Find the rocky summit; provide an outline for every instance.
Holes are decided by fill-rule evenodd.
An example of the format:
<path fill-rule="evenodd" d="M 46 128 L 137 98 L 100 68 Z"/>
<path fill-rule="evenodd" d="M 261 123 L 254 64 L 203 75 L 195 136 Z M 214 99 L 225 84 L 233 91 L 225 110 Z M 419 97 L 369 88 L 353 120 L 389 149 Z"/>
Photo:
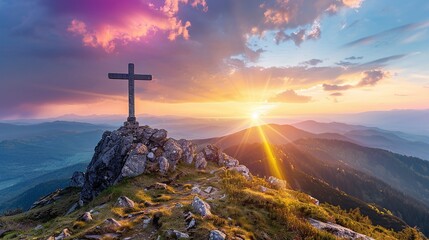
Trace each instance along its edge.
<path fill-rule="evenodd" d="M 154 129 L 147 126 L 142 126 L 135 129 L 131 129 L 126 127 L 122 127 L 117 130 L 104 132 L 101 139 L 95 148 L 95 152 L 91 161 L 87 168 L 86 173 L 75 173 L 72 182 L 74 186 L 78 186 L 81 181 L 80 178 L 84 178 L 80 200 L 81 204 L 87 203 L 96 197 L 100 192 L 109 187 L 128 177 L 134 177 L 146 173 L 157 173 L 161 175 L 165 175 L 176 170 L 176 166 L 180 163 L 194 165 L 196 169 L 204 169 L 207 165 L 207 160 L 227 168 L 241 173 L 247 177 L 251 177 L 248 168 L 239 164 L 238 160 L 224 153 L 214 145 L 206 145 L 201 151 L 197 152 L 196 147 L 191 141 L 183 139 L 178 140 L 167 137 L 167 131 L 163 129 Z"/>

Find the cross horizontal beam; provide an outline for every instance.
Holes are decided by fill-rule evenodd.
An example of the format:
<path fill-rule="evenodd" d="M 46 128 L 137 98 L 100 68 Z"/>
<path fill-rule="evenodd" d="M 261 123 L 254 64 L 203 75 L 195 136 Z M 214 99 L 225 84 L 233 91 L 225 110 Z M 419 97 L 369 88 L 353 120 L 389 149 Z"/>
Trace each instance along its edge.
<path fill-rule="evenodd" d="M 117 73 L 109 73 L 108 76 L 109 79 L 122 79 L 127 80 L 131 77 L 130 76 L 129 74 Z M 133 74 L 133 79 L 136 80 L 152 80 L 152 75 L 138 74 Z"/>

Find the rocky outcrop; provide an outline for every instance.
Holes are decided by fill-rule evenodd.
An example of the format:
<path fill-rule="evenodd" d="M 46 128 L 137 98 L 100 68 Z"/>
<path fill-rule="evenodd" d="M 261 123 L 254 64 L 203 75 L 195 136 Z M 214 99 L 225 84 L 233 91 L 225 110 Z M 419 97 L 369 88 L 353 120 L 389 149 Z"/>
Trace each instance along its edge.
<path fill-rule="evenodd" d="M 374 239 L 365 235 L 356 232 L 348 228 L 346 228 L 337 224 L 331 223 L 327 223 L 323 222 L 313 219 L 309 219 L 311 225 L 316 228 L 318 229 L 327 231 L 341 238 L 355 240 L 355 239 L 366 240 L 374 240 Z"/>
<path fill-rule="evenodd" d="M 161 175 L 166 175 L 170 172 L 175 171 L 177 164 L 182 162 L 186 164 L 195 164 L 195 168 L 201 170 L 206 168 L 208 161 L 213 162 L 230 170 L 239 172 L 248 178 L 250 174 L 246 166 L 239 165 L 239 161 L 224 153 L 217 147 L 213 145 L 208 145 L 203 148 L 201 152 L 196 153 L 196 147 L 191 141 L 183 139 L 177 140 L 167 137 L 167 131 L 163 129 L 153 129 L 146 126 L 135 128 L 122 127 L 114 131 L 106 131 L 96 147 L 95 152 L 85 174 L 80 173 L 76 173 L 73 178 L 74 185 L 82 187 L 80 202 L 85 203 L 90 201 L 102 191 L 108 187 L 113 185 L 125 178 L 138 176 L 144 173 L 150 173 L 157 172 Z"/>
<path fill-rule="evenodd" d="M 117 199 L 116 206 L 124 208 L 134 208 L 135 204 L 132 200 L 125 196 L 122 196 Z"/>
<path fill-rule="evenodd" d="M 52 203 L 61 198 L 63 192 L 60 188 L 59 190 L 56 190 L 56 191 L 49 194 L 40 198 L 39 200 L 33 203 L 30 209 L 32 209 L 42 207 Z"/>
<path fill-rule="evenodd" d="M 83 172 L 75 171 L 77 172 L 74 172 L 70 180 L 70 187 L 83 187 L 85 179 L 85 176 Z"/>

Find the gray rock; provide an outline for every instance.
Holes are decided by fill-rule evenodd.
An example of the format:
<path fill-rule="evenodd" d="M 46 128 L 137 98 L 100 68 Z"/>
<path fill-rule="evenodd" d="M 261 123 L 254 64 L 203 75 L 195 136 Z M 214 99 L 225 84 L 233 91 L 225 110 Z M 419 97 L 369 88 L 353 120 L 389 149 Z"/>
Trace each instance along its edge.
<path fill-rule="evenodd" d="M 226 235 L 222 232 L 218 230 L 212 230 L 211 232 L 210 230 L 209 240 L 224 240 L 226 239 Z"/>
<path fill-rule="evenodd" d="M 234 171 L 235 171 L 241 174 L 248 179 L 252 177 L 251 176 L 249 169 L 244 165 L 240 165 L 236 166 L 228 168 L 229 170 Z"/>
<path fill-rule="evenodd" d="M 134 177 L 144 173 L 146 164 L 146 155 L 148 151 L 147 147 L 141 143 L 139 143 L 135 148 L 131 150 L 129 155 L 125 162 L 124 166 L 122 168 L 120 177 L 118 180 L 122 178 L 129 177 Z"/>
<path fill-rule="evenodd" d="M 116 220 L 112 218 L 109 218 L 105 220 L 102 227 L 106 232 L 116 232 L 121 226 L 122 228 L 122 224 L 121 224 Z"/>
<path fill-rule="evenodd" d="M 79 206 L 79 204 L 78 203 L 74 203 L 69 209 L 66 213 L 65 215 L 68 215 L 76 210 Z"/>
<path fill-rule="evenodd" d="M 136 205 L 135 204 L 132 200 L 125 196 L 121 196 L 117 199 L 116 206 L 124 208 L 132 208 Z"/>
<path fill-rule="evenodd" d="M 92 216 L 90 212 L 85 212 L 78 220 L 85 222 L 89 222 L 93 220 Z"/>
<path fill-rule="evenodd" d="M 176 239 L 187 239 L 191 237 L 188 234 L 181 232 L 177 230 L 167 230 L 166 235 L 171 238 Z"/>
<path fill-rule="evenodd" d="M 279 189 L 285 189 L 287 188 L 287 184 L 286 180 L 282 180 L 277 178 L 273 176 L 270 176 L 267 180 L 274 188 Z"/>
<path fill-rule="evenodd" d="M 164 145 L 162 144 L 166 141 L 167 135 L 167 131 L 164 129 L 155 129 L 155 131 L 151 137 L 150 136 L 150 140 L 158 144 L 159 145 Z"/>
<path fill-rule="evenodd" d="M 163 190 L 167 189 L 167 184 L 163 183 L 161 183 L 157 182 L 156 184 L 155 182 L 154 188 L 157 189 Z"/>
<path fill-rule="evenodd" d="M 94 155 L 89 165 L 85 174 L 85 182 L 82 189 L 81 195 L 81 199 L 84 203 L 88 202 L 98 195 L 101 191 L 114 184 L 117 179 L 121 174 L 123 165 L 125 164 L 127 154 L 131 148 L 133 143 L 134 136 L 128 133 L 124 128 L 112 132 L 107 131 L 103 134 L 102 138 L 96 146 Z"/>
<path fill-rule="evenodd" d="M 39 225 L 41 224 L 38 225 L 33 229 L 37 231 L 43 229 L 44 228 L 43 225 Z"/>
<path fill-rule="evenodd" d="M 196 212 L 203 217 L 209 216 L 213 214 L 211 212 L 210 209 L 211 209 L 209 204 L 204 201 L 197 196 L 195 196 L 192 202 L 192 206 L 195 212 Z"/>
<path fill-rule="evenodd" d="M 205 158 L 203 153 L 201 152 L 199 153 L 195 156 L 195 168 L 198 169 L 205 169 L 207 165 L 207 162 Z"/>
<path fill-rule="evenodd" d="M 147 157 L 150 161 L 151 160 L 155 159 L 155 154 L 153 152 L 149 152 L 147 155 Z"/>
<path fill-rule="evenodd" d="M 234 167 L 239 165 L 239 161 L 236 159 L 222 152 L 220 153 L 219 154 L 219 159 L 218 164 L 223 166 L 230 167 Z"/>
<path fill-rule="evenodd" d="M 316 228 L 318 229 L 327 231 L 341 238 L 355 240 L 359 239 L 362 240 L 374 240 L 374 239 L 370 237 L 356 232 L 348 228 L 346 228 L 337 224 L 331 223 L 326 223 L 313 219 L 309 219 L 311 225 Z"/>
<path fill-rule="evenodd" d="M 183 151 L 183 159 L 186 164 L 192 164 L 194 158 L 196 147 L 192 142 L 184 139 L 180 139 L 178 142 L 181 147 Z"/>
<path fill-rule="evenodd" d="M 85 179 L 85 176 L 83 172 L 75 171 L 77 172 L 74 172 L 70 181 L 70 187 L 83 187 Z"/>
<path fill-rule="evenodd" d="M 210 144 L 206 146 L 205 146 L 203 150 L 204 155 L 206 160 L 215 162 L 217 163 L 219 159 L 219 149 L 215 146 Z"/>
<path fill-rule="evenodd" d="M 213 187 L 210 186 L 208 187 L 203 191 L 208 194 L 209 194 L 213 191 Z"/>
<path fill-rule="evenodd" d="M 66 238 L 71 236 L 70 231 L 66 228 L 64 229 L 63 229 L 61 233 L 56 237 L 55 236 L 55 240 L 62 240 Z"/>
<path fill-rule="evenodd" d="M 159 170 L 160 173 L 164 175 L 168 173 L 169 167 L 170 165 L 168 159 L 162 156 L 158 158 Z"/>
<path fill-rule="evenodd" d="M 167 158 L 170 162 L 172 166 L 171 167 L 175 166 L 179 161 L 182 157 L 183 151 L 177 141 L 171 138 L 167 140 L 163 147 L 164 151 L 164 152 L 163 156 Z"/>

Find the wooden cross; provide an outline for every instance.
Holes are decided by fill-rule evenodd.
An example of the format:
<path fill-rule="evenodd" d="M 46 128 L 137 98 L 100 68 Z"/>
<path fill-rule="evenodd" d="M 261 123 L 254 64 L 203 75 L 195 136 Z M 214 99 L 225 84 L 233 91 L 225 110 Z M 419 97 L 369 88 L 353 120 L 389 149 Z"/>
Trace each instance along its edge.
<path fill-rule="evenodd" d="M 124 79 L 128 80 L 128 85 L 129 107 L 129 115 L 127 121 L 129 124 L 134 125 L 138 124 L 136 121 L 135 113 L 134 94 L 134 80 L 152 80 L 152 75 L 135 74 L 134 71 L 134 64 L 129 62 L 128 67 L 128 74 L 120 73 L 108 73 L 108 78 L 111 79 Z"/>

